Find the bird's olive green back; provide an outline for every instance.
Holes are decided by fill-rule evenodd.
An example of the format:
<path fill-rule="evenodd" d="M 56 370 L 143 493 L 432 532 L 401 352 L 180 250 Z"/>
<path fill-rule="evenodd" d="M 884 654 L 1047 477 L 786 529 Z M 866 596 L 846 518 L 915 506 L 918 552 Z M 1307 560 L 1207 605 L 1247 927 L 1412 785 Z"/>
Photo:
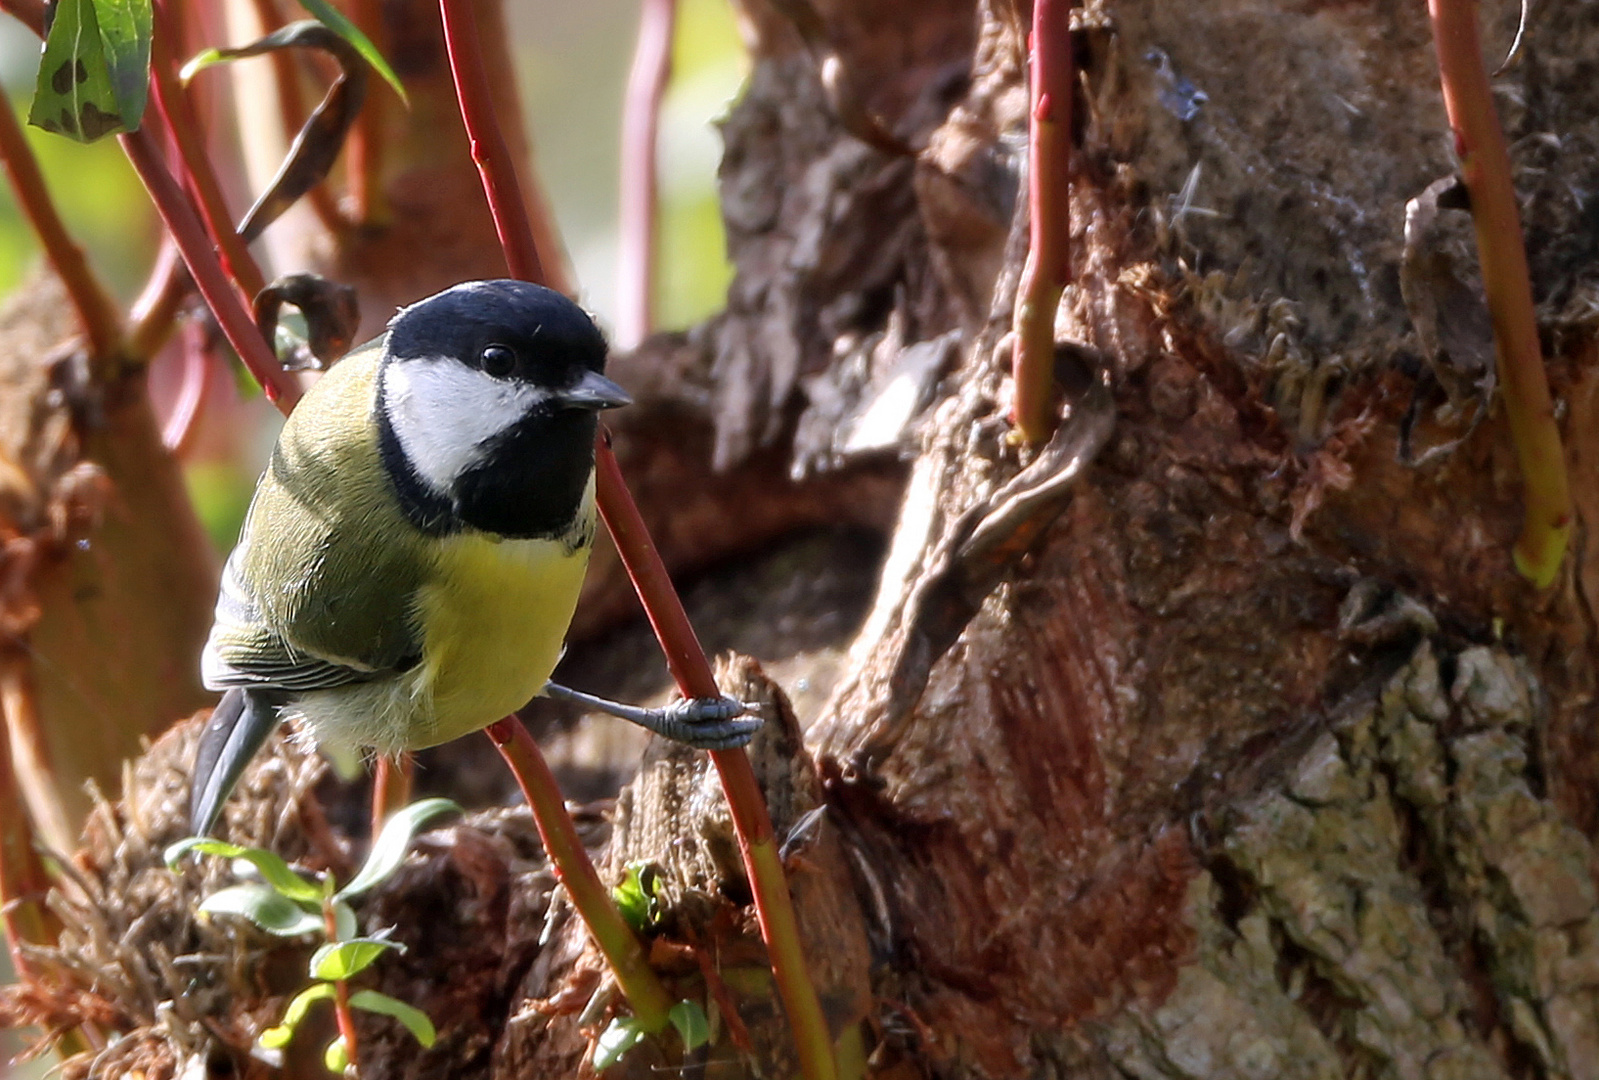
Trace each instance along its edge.
<path fill-rule="evenodd" d="M 422 536 L 405 520 L 380 461 L 374 409 L 381 339 L 341 361 L 314 386 L 288 418 L 250 509 L 241 542 L 247 544 L 240 582 L 260 613 L 262 625 L 292 651 L 371 670 L 393 669 L 417 660 L 422 647 L 414 626 L 415 597 L 431 571 Z"/>

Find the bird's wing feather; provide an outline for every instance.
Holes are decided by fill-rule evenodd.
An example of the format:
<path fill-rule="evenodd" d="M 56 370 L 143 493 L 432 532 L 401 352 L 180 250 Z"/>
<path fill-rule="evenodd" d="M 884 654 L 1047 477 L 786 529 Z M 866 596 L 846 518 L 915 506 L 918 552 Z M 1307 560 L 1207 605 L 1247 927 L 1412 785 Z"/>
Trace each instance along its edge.
<path fill-rule="evenodd" d="M 255 495 L 238 545 L 228 561 L 202 668 L 206 685 L 219 689 L 234 686 L 270 686 L 296 691 L 330 688 L 409 668 L 420 657 L 422 645 L 415 618 L 416 596 L 429 570 L 428 558 L 416 549 L 417 533 L 405 524 L 378 460 L 372 406 L 375 394 L 376 354 L 353 354 L 330 371 L 290 416 Z M 330 380 L 361 381 L 365 386 L 324 385 Z"/>

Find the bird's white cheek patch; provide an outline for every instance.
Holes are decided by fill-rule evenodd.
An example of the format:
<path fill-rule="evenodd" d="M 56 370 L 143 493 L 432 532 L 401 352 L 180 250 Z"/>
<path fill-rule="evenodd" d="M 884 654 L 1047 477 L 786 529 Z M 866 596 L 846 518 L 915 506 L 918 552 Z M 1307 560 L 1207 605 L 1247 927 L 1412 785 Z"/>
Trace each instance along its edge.
<path fill-rule="evenodd" d="M 457 478 L 480 459 L 483 444 L 521 419 L 548 395 L 523 383 L 496 379 L 450 358 L 425 358 L 394 361 L 386 366 L 383 385 L 384 405 L 397 439 L 420 479 L 442 494 L 448 492 Z"/>

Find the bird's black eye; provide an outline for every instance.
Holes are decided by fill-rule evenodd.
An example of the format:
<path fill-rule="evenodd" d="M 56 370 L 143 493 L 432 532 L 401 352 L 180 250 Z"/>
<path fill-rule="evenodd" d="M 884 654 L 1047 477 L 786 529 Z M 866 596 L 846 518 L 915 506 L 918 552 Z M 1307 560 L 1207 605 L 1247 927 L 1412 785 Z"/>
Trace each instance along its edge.
<path fill-rule="evenodd" d="M 509 376 L 517 367 L 517 357 L 515 351 L 505 345 L 492 344 L 483 348 L 479 358 L 481 369 L 488 375 L 498 378 Z"/>

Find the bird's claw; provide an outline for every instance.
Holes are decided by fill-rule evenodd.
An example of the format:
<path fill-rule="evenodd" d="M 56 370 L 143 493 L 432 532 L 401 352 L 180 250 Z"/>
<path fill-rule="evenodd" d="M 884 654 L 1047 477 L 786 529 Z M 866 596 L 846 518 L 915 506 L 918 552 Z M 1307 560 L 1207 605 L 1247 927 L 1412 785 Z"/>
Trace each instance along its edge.
<path fill-rule="evenodd" d="M 745 745 L 764 724 L 764 719 L 757 715 L 758 705 L 742 702 L 727 696 L 678 700 L 660 710 L 657 726 L 647 725 L 664 737 L 701 749 L 710 750 L 733 749 Z"/>

